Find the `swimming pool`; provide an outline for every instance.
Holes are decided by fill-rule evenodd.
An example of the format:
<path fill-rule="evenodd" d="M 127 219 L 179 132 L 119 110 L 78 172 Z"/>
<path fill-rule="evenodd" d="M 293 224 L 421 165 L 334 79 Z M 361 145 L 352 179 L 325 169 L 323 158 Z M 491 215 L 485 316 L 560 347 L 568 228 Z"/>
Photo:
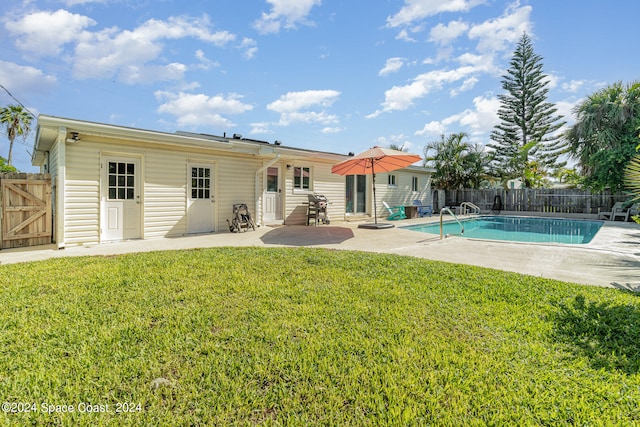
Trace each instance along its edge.
<path fill-rule="evenodd" d="M 569 244 L 586 244 L 590 242 L 602 226 L 603 221 L 576 220 L 556 218 L 522 217 L 505 216 L 482 216 L 459 220 L 464 226 L 463 237 L 472 238 L 518 242 L 556 243 Z M 439 222 L 437 223 L 410 225 L 403 228 L 415 231 L 440 235 L 440 226 Z M 443 235 L 460 235 L 461 227 L 458 222 L 449 220 L 443 223 Z"/>

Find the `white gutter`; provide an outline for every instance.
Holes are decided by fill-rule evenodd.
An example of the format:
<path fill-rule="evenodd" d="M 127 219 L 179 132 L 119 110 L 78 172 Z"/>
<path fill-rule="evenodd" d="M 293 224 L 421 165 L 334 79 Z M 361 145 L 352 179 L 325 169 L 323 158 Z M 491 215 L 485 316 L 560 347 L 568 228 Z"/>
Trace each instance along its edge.
<path fill-rule="evenodd" d="M 257 170 L 255 174 L 255 208 L 257 212 L 259 208 L 260 213 L 257 225 L 262 225 L 263 221 L 262 222 L 263 212 L 259 205 L 260 197 L 259 178 L 259 174 L 263 173 L 266 169 L 276 163 L 280 158 L 280 153 L 276 153 L 276 156 L 270 161 Z"/>

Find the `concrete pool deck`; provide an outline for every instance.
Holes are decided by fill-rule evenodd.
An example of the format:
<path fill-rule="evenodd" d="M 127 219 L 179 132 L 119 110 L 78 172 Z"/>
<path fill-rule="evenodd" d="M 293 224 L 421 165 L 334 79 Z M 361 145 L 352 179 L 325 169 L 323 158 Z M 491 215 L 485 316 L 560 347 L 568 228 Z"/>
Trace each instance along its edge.
<path fill-rule="evenodd" d="M 60 250 L 53 245 L 16 249 L 0 249 L 0 264 L 34 261 L 70 256 L 100 256 L 139 252 L 229 246 L 292 247 L 310 247 L 398 254 L 434 260 L 486 267 L 582 284 L 617 288 L 640 292 L 640 224 L 606 221 L 594 239 L 587 245 L 569 245 L 503 242 L 452 237 L 440 241 L 439 236 L 398 228 L 405 225 L 435 221 L 436 217 L 393 222 L 396 228 L 379 230 L 361 229 L 357 227 L 358 223 L 342 223 L 314 226 L 300 226 L 260 227 L 253 231 L 236 234 L 227 232 L 179 237 L 129 241 L 97 245 L 73 246 Z"/>

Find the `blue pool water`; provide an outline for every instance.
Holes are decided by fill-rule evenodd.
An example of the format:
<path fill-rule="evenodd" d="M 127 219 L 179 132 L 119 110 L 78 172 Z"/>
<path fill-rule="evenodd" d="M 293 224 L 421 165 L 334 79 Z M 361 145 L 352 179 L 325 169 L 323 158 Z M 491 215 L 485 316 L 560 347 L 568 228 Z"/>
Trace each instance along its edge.
<path fill-rule="evenodd" d="M 481 216 L 470 219 L 461 219 L 464 229 L 463 237 L 483 239 L 522 242 L 528 242 L 574 244 L 587 244 L 592 240 L 602 225 L 604 221 L 572 220 L 568 219 L 550 218 L 517 217 L 509 216 Z M 410 230 L 439 235 L 440 231 L 440 222 L 402 227 Z M 443 225 L 443 234 L 460 235 L 461 227 L 456 221 L 445 221 Z"/>

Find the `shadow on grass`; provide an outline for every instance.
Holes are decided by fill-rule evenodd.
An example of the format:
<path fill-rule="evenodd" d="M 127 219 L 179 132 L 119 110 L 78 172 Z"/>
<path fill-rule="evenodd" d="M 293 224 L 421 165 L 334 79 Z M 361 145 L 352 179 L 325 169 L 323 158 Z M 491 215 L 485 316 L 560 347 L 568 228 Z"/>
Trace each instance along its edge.
<path fill-rule="evenodd" d="M 587 302 L 583 296 L 576 296 L 574 302 L 567 304 L 563 303 L 558 305 L 559 310 L 555 317 L 555 332 L 558 339 L 577 348 L 582 354 L 588 358 L 593 368 L 598 369 L 616 370 L 629 374 L 634 374 L 640 372 L 640 312 L 635 305 L 614 305 L 607 303 Z"/>

